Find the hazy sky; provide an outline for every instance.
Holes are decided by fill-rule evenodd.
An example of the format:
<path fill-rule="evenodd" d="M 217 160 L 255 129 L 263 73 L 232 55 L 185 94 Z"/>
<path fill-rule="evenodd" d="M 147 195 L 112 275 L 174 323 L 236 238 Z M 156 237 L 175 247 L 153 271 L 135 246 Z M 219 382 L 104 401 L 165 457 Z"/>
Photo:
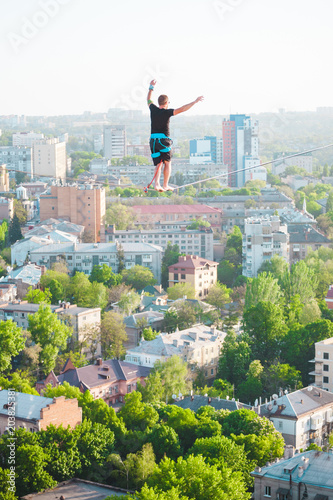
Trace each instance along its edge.
<path fill-rule="evenodd" d="M 0 114 L 52 115 L 81 113 L 85 111 L 106 112 L 111 106 L 146 110 L 145 98 L 149 81 L 155 76 L 158 81 L 155 94 L 168 93 L 172 107 L 178 107 L 203 94 L 206 100 L 196 105 L 189 113 L 196 114 L 220 114 L 274 111 L 281 107 L 290 110 L 313 110 L 318 106 L 333 106 L 332 75 L 333 36 L 332 32 L 333 0 L 200 0 L 71 0 L 0 0 L 0 57 L 1 71 Z"/>

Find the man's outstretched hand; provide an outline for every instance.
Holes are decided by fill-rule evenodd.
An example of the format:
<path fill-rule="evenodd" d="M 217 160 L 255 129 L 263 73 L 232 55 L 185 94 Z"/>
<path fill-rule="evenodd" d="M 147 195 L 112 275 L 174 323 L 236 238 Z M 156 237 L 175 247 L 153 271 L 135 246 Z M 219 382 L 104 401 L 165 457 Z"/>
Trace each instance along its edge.
<path fill-rule="evenodd" d="M 202 96 L 198 97 L 195 101 L 195 103 L 197 103 L 204 100 L 204 96 Z"/>
<path fill-rule="evenodd" d="M 150 83 L 150 85 L 155 86 L 156 85 L 156 81 L 154 78 Z"/>

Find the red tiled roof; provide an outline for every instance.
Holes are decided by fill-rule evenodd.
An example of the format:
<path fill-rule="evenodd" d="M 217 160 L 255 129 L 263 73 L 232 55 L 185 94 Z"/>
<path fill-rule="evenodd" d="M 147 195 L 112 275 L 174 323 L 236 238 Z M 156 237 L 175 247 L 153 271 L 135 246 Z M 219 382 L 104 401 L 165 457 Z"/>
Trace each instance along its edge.
<path fill-rule="evenodd" d="M 333 298 L 333 288 L 329 289 L 327 293 L 326 298 Z"/>
<path fill-rule="evenodd" d="M 205 265 L 213 266 L 218 265 L 218 263 L 213 261 L 194 256 L 186 256 L 186 260 L 182 261 L 179 260 L 178 262 L 170 266 L 169 265 L 169 269 L 176 267 L 187 268 L 191 268 L 191 269 L 199 267 L 203 267 Z"/>
<path fill-rule="evenodd" d="M 171 213 L 182 213 L 186 214 L 201 213 L 221 213 L 221 209 L 215 208 L 205 205 L 197 204 L 192 205 L 146 205 L 132 206 L 133 210 L 137 213 L 144 214 Z"/>

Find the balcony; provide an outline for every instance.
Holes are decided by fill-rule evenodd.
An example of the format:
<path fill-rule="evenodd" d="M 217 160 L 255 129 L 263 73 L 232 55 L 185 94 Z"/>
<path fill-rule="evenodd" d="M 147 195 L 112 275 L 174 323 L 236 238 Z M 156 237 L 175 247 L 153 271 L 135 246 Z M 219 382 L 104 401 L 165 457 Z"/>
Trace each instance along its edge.
<path fill-rule="evenodd" d="M 315 431 L 321 429 L 323 425 L 323 421 L 322 417 L 319 417 L 315 418 L 311 417 L 310 422 L 310 429 L 311 431 Z"/>
<path fill-rule="evenodd" d="M 316 369 L 313 371 L 309 372 L 309 375 L 316 376 L 322 376 L 323 374 L 322 370 Z"/>

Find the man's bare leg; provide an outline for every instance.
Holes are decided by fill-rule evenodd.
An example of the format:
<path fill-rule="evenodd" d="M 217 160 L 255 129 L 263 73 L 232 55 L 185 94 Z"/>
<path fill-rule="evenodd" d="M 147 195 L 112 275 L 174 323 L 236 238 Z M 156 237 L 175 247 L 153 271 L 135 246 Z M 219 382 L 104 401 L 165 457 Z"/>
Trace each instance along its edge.
<path fill-rule="evenodd" d="M 156 171 L 155 184 L 155 190 L 159 191 L 163 191 L 163 189 L 161 185 L 160 186 L 160 181 L 162 166 L 163 162 L 162 161 L 156 166 L 155 173 Z"/>
<path fill-rule="evenodd" d="M 169 191 L 173 191 L 173 189 L 170 185 L 169 187 L 169 181 L 171 173 L 171 161 L 165 161 L 164 164 L 164 176 L 163 189 Z"/>

